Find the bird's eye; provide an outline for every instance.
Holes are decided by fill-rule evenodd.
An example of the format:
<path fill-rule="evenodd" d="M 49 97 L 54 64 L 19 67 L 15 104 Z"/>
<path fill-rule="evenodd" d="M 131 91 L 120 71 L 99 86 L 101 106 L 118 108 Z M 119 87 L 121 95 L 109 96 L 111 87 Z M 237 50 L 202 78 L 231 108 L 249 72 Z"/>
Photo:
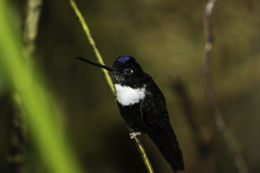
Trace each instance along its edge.
<path fill-rule="evenodd" d="M 123 73 L 126 75 L 129 75 L 133 73 L 133 70 L 131 68 L 128 68 L 124 69 Z"/>

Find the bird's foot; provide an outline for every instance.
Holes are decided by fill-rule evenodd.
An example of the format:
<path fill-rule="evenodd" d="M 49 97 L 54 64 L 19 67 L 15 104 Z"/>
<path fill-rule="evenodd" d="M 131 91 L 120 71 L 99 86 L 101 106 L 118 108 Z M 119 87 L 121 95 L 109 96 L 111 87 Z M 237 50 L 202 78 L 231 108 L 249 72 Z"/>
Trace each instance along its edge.
<path fill-rule="evenodd" d="M 135 139 L 134 138 L 141 135 L 143 133 L 139 132 L 133 132 L 129 134 L 131 139 Z"/>

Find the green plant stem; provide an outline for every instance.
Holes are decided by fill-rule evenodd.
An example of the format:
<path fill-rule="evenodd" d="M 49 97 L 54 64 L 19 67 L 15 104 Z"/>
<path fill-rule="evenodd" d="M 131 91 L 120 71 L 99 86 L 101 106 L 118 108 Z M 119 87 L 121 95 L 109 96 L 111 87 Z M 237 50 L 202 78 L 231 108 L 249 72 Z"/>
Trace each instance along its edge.
<path fill-rule="evenodd" d="M 142 143 L 138 137 L 134 137 L 134 139 L 136 143 L 138 149 L 141 155 L 143 161 L 146 167 L 147 171 L 148 172 L 150 173 L 154 173 L 154 171 L 149 159 L 143 146 Z"/>
<path fill-rule="evenodd" d="M 12 119 L 12 132 L 10 136 L 10 149 L 8 159 L 8 161 L 11 166 L 10 165 L 11 172 L 16 173 L 22 173 L 26 172 L 26 163 L 28 160 L 28 139 L 27 128 L 22 118 L 22 114 L 20 110 L 16 109 Z M 23 42 L 24 40 L 24 51 L 25 57 L 30 57 L 33 53 L 35 46 L 35 41 L 38 31 L 38 25 L 41 12 L 41 8 L 42 0 L 27 0 L 26 5 L 26 15 L 24 23 Z M 18 94 L 13 92 L 12 94 L 14 97 L 18 95 L 20 94 Z M 27 61 L 33 61 L 32 57 Z M 15 103 L 18 104 L 20 103 Z"/>
<path fill-rule="evenodd" d="M 54 118 L 57 111 L 50 102 L 52 98 L 47 90 L 40 74 L 35 70 L 33 70 L 31 63 L 23 58 L 23 50 L 22 41 L 14 26 L 14 20 L 10 20 L 10 13 L 13 17 L 17 17 L 7 1 L 8 0 L 0 0 L 0 26 L 1 30 L 0 35 L 0 68 L 10 87 L 16 95 L 15 100 L 21 111 L 24 122 L 26 122 L 33 141 L 42 157 L 45 164 L 49 171 L 53 173 L 81 173 L 82 171 L 77 163 L 74 155 L 68 145 L 68 143 L 65 139 L 61 130 L 57 125 L 57 119 Z"/>
<path fill-rule="evenodd" d="M 94 52 L 96 56 L 99 63 L 103 65 L 105 65 L 105 64 L 101 55 L 98 49 L 97 48 L 96 44 L 90 32 L 90 30 L 85 20 L 77 6 L 74 0 L 70 0 L 70 3 L 73 9 L 81 24 L 82 28 L 84 31 L 88 40 L 89 40 L 90 45 L 91 45 Z M 102 70 L 105 76 L 107 82 L 113 94 L 115 95 L 115 91 L 113 83 L 111 78 L 107 70 L 103 69 Z"/>
<path fill-rule="evenodd" d="M 105 65 L 102 57 L 91 34 L 90 31 L 90 30 L 85 20 L 76 4 L 74 0 L 70 0 L 71 7 L 78 18 L 83 30 L 84 30 L 86 36 L 90 43 L 99 63 L 103 65 Z M 135 141 L 144 163 L 148 172 L 150 173 L 154 173 L 152 166 L 144 148 L 142 143 L 139 138 L 135 137 L 134 139 Z M 107 82 L 114 96 L 116 95 L 113 83 L 111 78 L 108 72 L 104 69 L 101 70 L 103 71 Z"/>

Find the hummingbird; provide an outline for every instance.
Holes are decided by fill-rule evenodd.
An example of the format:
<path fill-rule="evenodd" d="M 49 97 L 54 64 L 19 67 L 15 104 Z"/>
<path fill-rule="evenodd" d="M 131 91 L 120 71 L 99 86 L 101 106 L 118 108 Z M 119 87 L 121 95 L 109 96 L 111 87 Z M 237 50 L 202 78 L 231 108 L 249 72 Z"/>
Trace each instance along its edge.
<path fill-rule="evenodd" d="M 121 115 L 129 127 L 135 131 L 129 134 L 131 139 L 142 134 L 147 134 L 159 150 L 165 159 L 176 173 L 179 170 L 184 170 L 184 162 L 182 153 L 177 138 L 173 129 L 170 124 L 165 97 L 150 75 L 143 71 L 143 70 L 133 57 L 129 56 L 120 56 L 116 58 L 111 68 L 110 67 L 93 62 L 83 58 L 78 57 L 80 60 L 107 70 L 111 72 L 111 76 L 113 81 L 116 93 L 117 102 L 119 109 Z"/>

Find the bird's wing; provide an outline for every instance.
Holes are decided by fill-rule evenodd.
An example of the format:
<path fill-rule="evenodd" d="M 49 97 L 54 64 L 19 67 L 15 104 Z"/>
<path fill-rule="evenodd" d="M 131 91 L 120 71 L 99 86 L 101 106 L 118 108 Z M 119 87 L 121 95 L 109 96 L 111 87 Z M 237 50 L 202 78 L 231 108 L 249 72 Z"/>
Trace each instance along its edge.
<path fill-rule="evenodd" d="M 162 125 L 167 122 L 169 121 L 167 109 L 164 97 L 162 96 L 163 97 L 152 98 L 155 96 L 151 95 L 147 95 L 145 99 L 141 102 L 140 107 L 143 119 L 146 125 L 151 125 L 155 123 L 158 123 Z"/>
<path fill-rule="evenodd" d="M 149 135 L 151 139 L 158 148 L 164 157 L 169 163 L 175 171 L 184 169 L 184 163 L 181 150 L 178 143 L 175 133 L 170 124 L 167 109 L 166 102 L 164 97 L 160 90 L 155 83 L 151 83 L 153 84 L 147 87 L 147 92 L 145 99 L 141 102 L 140 107 L 142 115 L 143 120 L 145 125 L 145 132 Z"/>
<path fill-rule="evenodd" d="M 140 107 L 143 119 L 147 124 L 160 123 L 164 123 L 165 121 L 169 121 L 167 108 L 166 103 L 164 96 L 159 88 L 153 80 L 147 73 L 145 81 L 147 83 L 146 90 L 146 95 L 143 101 L 141 102 Z"/>

